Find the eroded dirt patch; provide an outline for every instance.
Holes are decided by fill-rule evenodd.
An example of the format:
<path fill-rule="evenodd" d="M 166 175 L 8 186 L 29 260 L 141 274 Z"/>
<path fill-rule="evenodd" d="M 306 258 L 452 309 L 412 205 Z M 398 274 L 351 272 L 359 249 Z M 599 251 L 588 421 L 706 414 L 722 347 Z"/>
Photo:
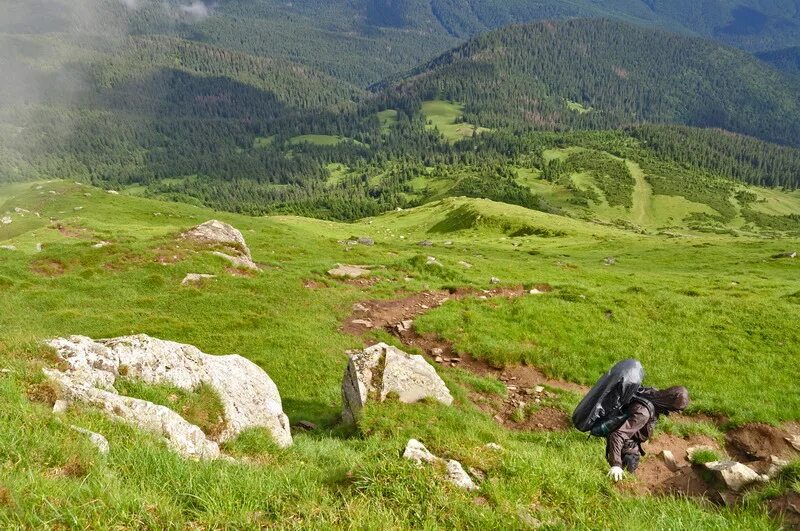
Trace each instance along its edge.
<path fill-rule="evenodd" d="M 66 273 L 67 267 L 64 263 L 58 260 L 41 258 L 33 260 L 30 265 L 30 270 L 35 274 L 46 277 L 57 277 Z"/>
<path fill-rule="evenodd" d="M 790 432 L 776 427 L 764 424 L 749 424 L 731 430 L 726 433 L 726 448 L 731 455 L 741 462 L 745 463 L 768 460 L 771 456 L 775 456 L 790 459 L 800 457 L 800 453 L 795 450 L 786 439 L 790 437 Z"/>

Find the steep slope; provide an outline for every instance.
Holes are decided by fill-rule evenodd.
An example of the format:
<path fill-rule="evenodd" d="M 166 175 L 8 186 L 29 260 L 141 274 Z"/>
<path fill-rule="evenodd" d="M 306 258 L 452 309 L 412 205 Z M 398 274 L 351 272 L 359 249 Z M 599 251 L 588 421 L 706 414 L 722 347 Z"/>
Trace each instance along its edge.
<path fill-rule="evenodd" d="M 799 144 L 800 137 L 800 82 L 776 71 L 745 53 L 708 41 L 680 36 L 608 20 L 579 19 L 508 27 L 474 39 L 415 70 L 405 80 L 391 86 L 389 95 L 420 100 L 445 99 L 465 103 L 464 121 L 487 127 L 514 125 L 553 128 L 568 126 L 603 128 L 646 121 L 722 128 L 785 144 Z"/>

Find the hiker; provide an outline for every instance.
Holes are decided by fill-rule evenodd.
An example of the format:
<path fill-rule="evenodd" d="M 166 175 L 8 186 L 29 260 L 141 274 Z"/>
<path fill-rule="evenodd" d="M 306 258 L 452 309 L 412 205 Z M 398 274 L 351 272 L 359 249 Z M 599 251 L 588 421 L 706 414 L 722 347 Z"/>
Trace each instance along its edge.
<path fill-rule="evenodd" d="M 606 457 L 611 469 L 608 475 L 615 481 L 621 480 L 625 469 L 632 473 L 637 469 L 640 457 L 645 454 L 641 444 L 651 436 L 658 417 L 676 411 L 681 411 L 689 405 L 688 389 L 678 386 L 662 390 L 642 386 L 644 371 L 640 361 L 629 359 L 618 363 L 606 372 L 583 398 L 572 415 L 572 421 L 577 429 L 595 436 L 606 438 Z"/>
<path fill-rule="evenodd" d="M 641 445 L 651 437 L 656 422 L 660 416 L 684 410 L 689 404 L 688 390 L 680 385 L 663 390 L 642 387 L 635 393 L 629 405 L 625 408 L 625 412 L 628 416 L 624 423 L 606 437 L 606 458 L 611 468 L 608 474 L 615 482 L 621 480 L 624 474 L 623 469 L 634 473 L 638 466 L 640 459 L 645 453 Z"/>

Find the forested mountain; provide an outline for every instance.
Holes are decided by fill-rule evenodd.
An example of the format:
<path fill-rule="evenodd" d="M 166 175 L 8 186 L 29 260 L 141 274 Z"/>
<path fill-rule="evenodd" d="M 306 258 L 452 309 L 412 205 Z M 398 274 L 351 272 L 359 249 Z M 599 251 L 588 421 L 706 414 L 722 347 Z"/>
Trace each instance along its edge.
<path fill-rule="evenodd" d="M 787 48 L 756 54 L 760 59 L 771 64 L 781 70 L 793 74 L 800 75 L 800 46 Z"/>
<path fill-rule="evenodd" d="M 798 80 L 780 73 L 743 52 L 702 39 L 690 38 L 609 20 L 580 19 L 508 27 L 476 38 L 411 72 L 406 78 L 387 89 L 388 97 L 418 101 L 438 98 L 466 103 L 464 120 L 485 127 L 515 126 L 559 129 L 564 127 L 605 128 L 646 121 L 721 128 L 784 144 L 800 144 L 800 84 Z"/>

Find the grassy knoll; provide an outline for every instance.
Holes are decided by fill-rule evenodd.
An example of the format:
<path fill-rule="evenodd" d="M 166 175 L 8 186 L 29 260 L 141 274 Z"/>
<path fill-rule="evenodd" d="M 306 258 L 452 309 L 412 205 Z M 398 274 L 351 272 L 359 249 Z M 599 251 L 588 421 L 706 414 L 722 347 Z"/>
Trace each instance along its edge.
<path fill-rule="evenodd" d="M 345 350 L 360 343 L 338 329 L 356 301 L 455 285 L 487 288 L 491 275 L 510 283 L 551 283 L 553 293 L 519 299 L 448 303 L 416 324 L 453 340 L 457 346 L 498 363 L 516 360 L 536 362 L 549 373 L 588 383 L 617 358 L 638 355 L 644 360 L 650 384 L 686 383 L 696 399 L 695 410 L 720 410 L 738 421 L 800 419 L 796 387 L 800 357 L 797 332 L 798 262 L 769 260 L 768 256 L 800 244 L 795 240 L 762 240 L 716 236 L 671 239 L 642 235 L 482 200 L 452 199 L 351 224 L 287 217 L 255 218 L 104 192 L 94 188 L 61 182 L 10 190 L 0 188 L 1 212 L 17 206 L 40 213 L 41 217 L 14 215 L 14 223 L 0 228 L 0 244 L 17 246 L 17 251 L 0 250 L 0 367 L 10 370 L 0 376 L 0 528 L 259 528 L 526 528 L 536 521 L 550 528 L 653 528 L 770 529 L 777 527 L 753 494 L 738 508 L 717 508 L 680 498 L 637 497 L 614 488 L 607 479 L 601 441 L 574 432 L 518 433 L 501 428 L 469 401 L 470 391 L 498 389 L 497 381 L 480 379 L 457 368 L 437 367 L 457 400 L 452 408 L 426 403 L 406 406 L 391 402 L 367 409 L 359 430 L 337 428 Z M 59 419 L 50 414 L 40 369 L 51 360 L 40 340 L 67 333 L 106 337 L 140 332 L 196 345 L 207 353 L 240 353 L 264 368 L 278 385 L 289 419 L 315 421 L 321 429 L 308 433 L 295 430 L 293 447 L 280 451 L 259 431 L 246 433 L 225 448 L 233 455 L 247 457 L 247 463 L 198 463 L 180 459 L 160 441 L 78 406 Z M 213 217 L 239 227 L 264 270 L 253 278 L 228 276 L 220 259 L 176 247 L 177 233 Z M 409 437 L 421 439 L 432 451 L 488 472 L 480 492 L 469 494 L 449 488 L 435 469 L 415 467 L 398 457 Z M 377 283 L 361 287 L 327 279 L 324 272 L 336 262 L 372 265 Z M 109 456 L 99 457 L 89 442 L 68 429 L 69 423 L 101 432 L 111 441 Z M 188 272 L 217 274 L 217 278 L 195 287 L 179 285 Z M 376 245 L 347 247 L 337 242 L 355 235 L 372 236 Z M 498 441 L 506 451 L 491 456 L 482 445 Z M 164 389 L 138 389 L 137 393 L 164 398 Z M 523 227 L 540 236 L 509 237 Z M 602 265 L 608 254 L 617 257 L 617 266 Z M 426 266 L 427 255 L 435 256 L 442 266 Z M 422 239 L 433 240 L 433 247 L 418 247 Z"/>
<path fill-rule="evenodd" d="M 429 129 L 437 129 L 448 141 L 453 142 L 461 139 L 470 137 L 475 133 L 479 134 L 489 130 L 489 129 L 458 121 L 462 116 L 463 108 L 462 104 L 454 103 L 440 100 L 424 101 L 422 107 L 422 113 L 429 125 Z"/>

